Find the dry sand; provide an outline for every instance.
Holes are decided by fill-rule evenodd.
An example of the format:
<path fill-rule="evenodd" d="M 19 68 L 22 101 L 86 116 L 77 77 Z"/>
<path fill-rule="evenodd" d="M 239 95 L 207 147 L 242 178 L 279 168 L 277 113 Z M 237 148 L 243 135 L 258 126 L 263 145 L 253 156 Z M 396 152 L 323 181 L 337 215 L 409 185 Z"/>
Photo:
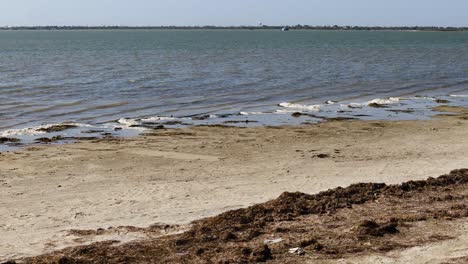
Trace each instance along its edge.
<path fill-rule="evenodd" d="M 407 263 L 426 263 L 428 259 L 436 257 L 440 261 L 462 262 L 466 256 L 462 255 L 466 245 L 461 247 L 452 241 L 464 239 L 463 233 L 467 230 L 462 228 L 468 216 L 468 169 L 454 171 L 437 179 L 431 178 L 426 181 L 412 181 L 396 185 L 389 185 L 372 183 L 352 185 L 346 188 L 338 188 L 314 195 L 299 193 L 284 193 L 277 199 L 243 209 L 228 211 L 217 216 L 196 221 L 189 230 L 183 233 L 155 238 L 150 238 L 123 244 L 113 241 L 100 242 L 90 245 L 69 248 L 61 251 L 32 258 L 22 259 L 20 263 L 31 264 L 140 263 L 150 264 L 209 263 L 254 263 L 258 262 L 283 263 L 329 263 L 344 261 L 351 263 L 375 263 L 379 261 L 371 254 L 378 253 L 387 259 Z M 430 251 L 423 254 L 393 258 L 383 255 L 403 249 L 414 249 L 421 245 L 431 244 L 437 242 L 445 242 L 445 248 Z M 97 232 L 94 230 L 80 232 L 85 236 Z M 149 228 L 146 232 L 150 233 L 156 228 Z"/>
<path fill-rule="evenodd" d="M 311 193 L 359 182 L 374 182 L 397 183 L 442 175 L 453 169 L 468 167 L 468 114 L 466 109 L 446 107 L 442 109 L 458 112 L 458 116 L 442 116 L 426 121 L 337 121 L 301 127 L 261 128 L 196 127 L 177 130 L 159 130 L 147 135 L 129 139 L 111 139 L 56 146 L 37 146 L 11 153 L 1 153 L 0 158 L 0 234 L 0 260 L 36 255 L 70 246 L 111 239 L 116 239 L 123 242 L 183 231 L 191 221 L 276 198 L 284 191 L 297 191 Z M 356 261 L 391 263 L 395 258 L 410 259 L 433 249 L 443 251 L 445 241 L 393 253 L 389 256 L 361 256 Z M 457 230 L 447 229 L 461 247 L 451 258 L 468 257 L 468 238 Z M 138 232 L 125 226 L 147 227 L 156 223 L 179 224 L 151 232 Z M 70 230 L 93 230 L 114 227 L 111 231 L 99 236 L 80 236 Z M 427 263 L 439 263 L 434 255 Z M 466 221 L 460 220 L 459 225 L 466 228 Z"/>

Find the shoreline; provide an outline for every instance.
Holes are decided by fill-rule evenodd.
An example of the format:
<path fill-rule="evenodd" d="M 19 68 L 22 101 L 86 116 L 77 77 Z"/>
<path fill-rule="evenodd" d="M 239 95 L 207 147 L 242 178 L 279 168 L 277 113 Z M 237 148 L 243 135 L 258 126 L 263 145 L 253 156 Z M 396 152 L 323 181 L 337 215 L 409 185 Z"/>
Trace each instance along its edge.
<path fill-rule="evenodd" d="M 297 126 L 315 124 L 331 121 L 342 120 L 385 121 L 394 120 L 398 121 L 407 120 L 426 120 L 438 115 L 447 113 L 443 107 L 467 107 L 467 102 L 468 95 L 457 95 L 453 94 L 444 96 L 410 96 L 377 98 L 366 101 L 333 101 L 329 100 L 322 103 L 308 104 L 304 102 L 298 103 L 285 102 L 277 104 L 275 108 L 267 110 L 231 112 L 231 113 L 202 114 L 179 116 L 168 116 L 124 117 L 117 120 L 98 123 L 85 123 L 69 121 L 60 123 L 52 123 L 32 124 L 27 127 L 17 127 L 6 129 L 0 131 L 0 152 L 16 150 L 39 143 L 52 143 L 65 144 L 75 140 L 92 140 L 97 138 L 116 137 L 128 138 L 160 129 L 176 129 L 207 125 L 223 125 L 233 127 L 290 126 Z"/>
<path fill-rule="evenodd" d="M 159 130 L 132 138 L 119 138 L 101 139 L 64 145 L 34 146 L 16 152 L 0 153 L 0 181 L 2 208 L 0 212 L 0 221 L 5 243 L 0 246 L 0 260 L 37 255 L 66 247 L 100 241 L 103 237 L 77 238 L 68 234 L 67 230 L 87 230 L 123 226 L 146 227 L 158 223 L 182 226 L 170 231 L 177 232 L 192 221 L 211 216 L 230 210 L 249 206 L 276 198 L 285 191 L 297 191 L 312 193 L 360 182 L 383 182 L 390 184 L 439 176 L 451 170 L 468 166 L 468 113 L 466 108 L 446 106 L 438 110 L 448 110 L 456 115 L 439 116 L 424 121 L 332 121 L 318 124 L 289 127 L 263 127 L 249 128 L 206 126 L 169 130 Z M 109 237 L 123 241 L 145 238 L 145 233 L 132 236 L 122 232 Z"/>

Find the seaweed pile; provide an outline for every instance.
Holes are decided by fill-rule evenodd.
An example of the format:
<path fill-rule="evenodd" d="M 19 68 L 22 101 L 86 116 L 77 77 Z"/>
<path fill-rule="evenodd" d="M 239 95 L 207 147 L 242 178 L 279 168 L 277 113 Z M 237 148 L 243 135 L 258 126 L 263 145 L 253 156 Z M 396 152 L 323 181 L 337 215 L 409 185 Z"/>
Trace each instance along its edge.
<path fill-rule="evenodd" d="M 193 223 L 190 229 L 184 233 L 124 244 L 114 241 L 101 242 L 90 245 L 71 248 L 37 257 L 16 260 L 17 263 L 58 263 L 62 264 L 95 263 L 252 263 L 261 262 L 284 263 L 299 263 L 312 260 L 333 259 L 360 254 L 386 252 L 451 238 L 442 234 L 436 235 L 436 231 L 424 232 L 434 225 L 441 225 L 452 220 L 468 217 L 468 169 L 459 169 L 438 178 L 431 178 L 421 181 L 411 181 L 397 185 L 388 185 L 380 183 L 355 184 L 345 188 L 338 188 L 313 195 L 301 193 L 285 193 L 275 200 L 245 208 L 226 212 L 217 216 L 200 220 Z"/>

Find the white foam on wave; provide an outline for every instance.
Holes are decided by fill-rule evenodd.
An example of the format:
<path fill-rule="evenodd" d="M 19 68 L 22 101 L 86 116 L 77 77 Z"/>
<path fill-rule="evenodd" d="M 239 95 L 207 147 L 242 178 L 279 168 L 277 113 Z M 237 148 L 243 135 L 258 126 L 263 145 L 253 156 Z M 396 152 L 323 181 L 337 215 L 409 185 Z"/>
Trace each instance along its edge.
<path fill-rule="evenodd" d="M 396 97 L 392 97 L 384 99 L 380 98 L 374 99 L 370 101 L 368 101 L 368 105 L 373 104 L 383 105 L 390 104 L 394 104 L 400 102 L 400 98 Z"/>
<path fill-rule="evenodd" d="M 307 105 L 295 104 L 284 102 L 285 103 L 280 103 L 279 106 L 286 108 L 290 108 L 303 110 L 310 111 L 320 111 L 321 106 L 319 105 Z"/>
<path fill-rule="evenodd" d="M 122 118 L 117 121 L 118 124 L 117 125 L 114 123 L 105 125 L 104 127 L 109 128 L 122 128 L 130 130 L 142 131 L 146 131 L 148 128 L 143 127 L 139 126 L 141 125 L 141 122 L 137 119 L 126 118 Z"/>
<path fill-rule="evenodd" d="M 239 115 L 247 116 L 254 115 L 258 115 L 265 114 L 264 112 L 240 112 Z"/>
<path fill-rule="evenodd" d="M 429 100 L 434 101 L 437 99 L 433 97 L 421 96 L 415 96 L 413 97 L 401 97 L 400 100 Z"/>
<path fill-rule="evenodd" d="M 71 125 L 79 127 L 92 127 L 91 125 L 79 123 L 58 123 L 56 124 L 49 124 L 32 127 L 23 128 L 17 129 L 11 129 L 0 132 L 0 137 L 22 136 L 24 135 L 33 136 L 42 134 L 46 134 L 48 132 L 42 131 L 40 130 L 43 129 L 47 129 L 54 126 L 65 125 Z"/>
<path fill-rule="evenodd" d="M 141 119 L 142 122 L 154 122 L 163 121 L 161 122 L 168 121 L 187 120 L 191 119 L 189 118 L 183 118 L 171 117 L 159 116 L 155 116 L 153 117 L 152 117 Z"/>
<path fill-rule="evenodd" d="M 298 112 L 298 110 L 290 109 L 279 109 L 275 111 L 276 114 L 291 113 Z M 300 112 L 302 112 L 301 110 Z"/>
<path fill-rule="evenodd" d="M 451 97 L 466 98 L 468 98 L 468 95 L 459 95 L 453 94 L 449 96 Z"/>
<path fill-rule="evenodd" d="M 341 107 L 354 108 L 364 108 L 362 107 L 366 106 L 366 104 L 358 103 L 350 103 L 346 105 L 341 104 Z"/>
<path fill-rule="evenodd" d="M 138 125 L 141 123 L 135 119 L 127 118 L 122 118 L 117 121 L 118 123 L 127 127 Z"/>

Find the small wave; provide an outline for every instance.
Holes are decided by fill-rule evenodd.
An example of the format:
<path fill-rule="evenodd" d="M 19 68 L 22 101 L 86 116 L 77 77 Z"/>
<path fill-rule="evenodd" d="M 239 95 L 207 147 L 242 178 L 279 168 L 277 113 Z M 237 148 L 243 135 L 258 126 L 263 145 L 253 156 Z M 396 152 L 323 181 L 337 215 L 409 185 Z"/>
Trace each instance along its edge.
<path fill-rule="evenodd" d="M 321 106 L 319 105 L 307 105 L 295 104 L 289 103 L 283 102 L 285 103 L 280 103 L 279 106 L 286 108 L 290 108 L 303 110 L 310 111 L 320 111 Z"/>
<path fill-rule="evenodd" d="M 451 97 L 466 98 L 468 97 L 468 95 L 456 95 L 454 94 L 449 96 Z"/>

